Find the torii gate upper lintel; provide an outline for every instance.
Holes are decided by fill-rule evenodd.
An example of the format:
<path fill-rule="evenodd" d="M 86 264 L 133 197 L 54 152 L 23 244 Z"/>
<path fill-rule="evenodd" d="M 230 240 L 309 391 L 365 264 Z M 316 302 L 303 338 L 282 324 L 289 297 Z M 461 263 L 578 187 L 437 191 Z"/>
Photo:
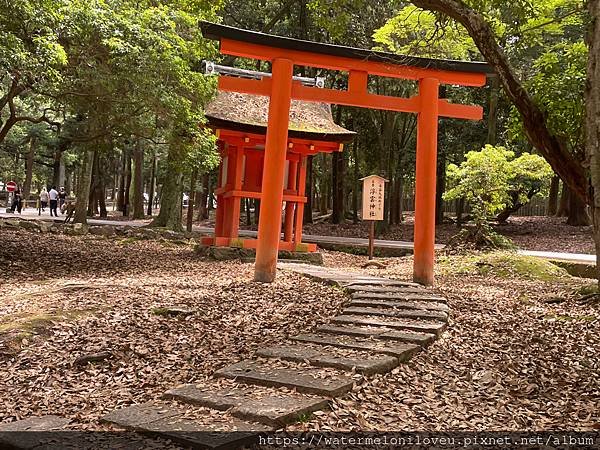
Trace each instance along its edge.
<path fill-rule="evenodd" d="M 218 84 L 219 90 L 239 92 L 270 97 L 268 123 L 265 149 L 261 204 L 256 252 L 255 281 L 271 282 L 275 279 L 278 248 L 281 230 L 281 208 L 283 200 L 284 178 L 290 104 L 292 99 L 412 113 L 418 113 L 416 164 L 413 280 L 428 285 L 433 285 L 437 140 L 438 117 L 446 117 L 476 120 L 482 119 L 483 109 L 479 106 L 453 104 L 439 97 L 439 85 L 484 86 L 488 75 L 493 72 L 486 63 L 442 60 L 413 57 L 300 40 L 254 32 L 202 21 L 201 26 L 204 37 L 219 40 L 221 54 L 269 61 L 273 64 L 271 77 L 249 79 L 220 75 Z M 292 79 L 295 65 L 321 68 L 348 72 L 348 89 L 344 91 L 306 86 Z M 419 82 L 418 95 L 408 98 L 386 96 L 369 93 L 367 84 L 369 75 L 415 80 Z"/>

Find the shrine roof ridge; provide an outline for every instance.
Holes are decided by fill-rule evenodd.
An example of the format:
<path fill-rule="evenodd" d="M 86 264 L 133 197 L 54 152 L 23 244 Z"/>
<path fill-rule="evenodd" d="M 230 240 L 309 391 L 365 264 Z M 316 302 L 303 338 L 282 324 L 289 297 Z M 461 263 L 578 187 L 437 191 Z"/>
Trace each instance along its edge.
<path fill-rule="evenodd" d="M 215 40 L 223 38 L 253 44 L 278 48 L 353 59 L 428 69 L 473 73 L 483 73 L 490 76 L 495 73 L 492 67 L 488 63 L 418 57 L 351 47 L 297 39 L 258 32 L 205 21 L 200 21 L 200 27 L 205 38 Z"/>

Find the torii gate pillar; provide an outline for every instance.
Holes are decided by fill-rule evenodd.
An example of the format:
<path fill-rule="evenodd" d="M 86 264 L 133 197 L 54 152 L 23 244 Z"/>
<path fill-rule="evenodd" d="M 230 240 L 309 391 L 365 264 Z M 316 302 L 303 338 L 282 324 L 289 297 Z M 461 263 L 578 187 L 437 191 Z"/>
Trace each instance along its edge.
<path fill-rule="evenodd" d="M 414 229 L 414 250 L 413 281 L 427 285 L 433 285 L 434 279 L 435 216 L 436 202 L 436 179 L 437 157 L 438 123 L 438 102 L 439 80 L 434 78 L 424 78 L 419 81 L 419 96 L 420 110 L 418 114 L 416 158 L 415 214 Z"/>
<path fill-rule="evenodd" d="M 271 282 L 275 280 L 278 251 L 281 231 L 281 215 L 283 196 L 290 107 L 291 99 L 293 68 L 293 61 L 278 58 L 273 60 L 267 133 L 265 147 L 264 166 L 262 184 L 261 212 L 259 218 L 254 280 L 262 282 Z"/>

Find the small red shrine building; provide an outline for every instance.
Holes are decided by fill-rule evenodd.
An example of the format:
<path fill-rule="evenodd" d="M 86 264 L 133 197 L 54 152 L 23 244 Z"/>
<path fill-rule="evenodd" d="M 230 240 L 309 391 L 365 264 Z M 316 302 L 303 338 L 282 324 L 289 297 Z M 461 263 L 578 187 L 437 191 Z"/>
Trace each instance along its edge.
<path fill-rule="evenodd" d="M 221 159 L 217 186 L 215 190 L 217 200 L 215 236 L 202 238 L 202 244 L 210 246 L 223 246 L 256 249 L 257 239 L 239 238 L 241 201 L 246 198 L 261 199 L 264 161 L 264 152 L 269 110 L 269 97 L 233 92 L 220 91 L 215 99 L 207 106 L 206 115 L 209 125 L 216 132 Z M 307 159 L 309 155 L 342 151 L 344 144 L 352 139 L 355 133 L 345 129 L 334 122 L 329 104 L 293 100 L 290 107 L 283 196 L 283 238 L 279 243 L 279 250 L 316 252 L 316 244 L 302 243 L 302 231 L 304 206 L 307 201 L 305 194 Z"/>

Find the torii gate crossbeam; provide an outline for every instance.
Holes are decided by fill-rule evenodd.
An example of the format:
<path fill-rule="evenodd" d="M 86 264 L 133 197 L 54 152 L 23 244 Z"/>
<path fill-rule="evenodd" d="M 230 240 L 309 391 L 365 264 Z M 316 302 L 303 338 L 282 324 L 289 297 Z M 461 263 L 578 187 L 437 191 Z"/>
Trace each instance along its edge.
<path fill-rule="evenodd" d="M 278 247 L 281 229 L 281 210 L 283 199 L 284 170 L 290 105 L 292 99 L 412 113 L 418 114 L 417 137 L 413 280 L 428 285 L 433 285 L 437 140 L 438 117 L 448 117 L 475 120 L 482 119 L 483 111 L 479 106 L 453 104 L 439 97 L 439 85 L 483 86 L 491 69 L 487 64 L 411 57 L 274 36 L 206 22 L 201 22 L 204 37 L 219 40 L 221 53 L 233 56 L 270 61 L 272 65 L 272 77 L 259 80 L 220 76 L 218 89 L 270 97 L 262 186 L 261 213 L 259 219 L 255 274 L 255 281 L 271 282 L 275 279 Z M 306 66 L 348 72 L 348 89 L 344 91 L 305 86 L 292 80 L 294 66 Z M 418 95 L 408 98 L 402 98 L 372 94 L 368 90 L 368 75 L 414 80 L 419 84 Z"/>

